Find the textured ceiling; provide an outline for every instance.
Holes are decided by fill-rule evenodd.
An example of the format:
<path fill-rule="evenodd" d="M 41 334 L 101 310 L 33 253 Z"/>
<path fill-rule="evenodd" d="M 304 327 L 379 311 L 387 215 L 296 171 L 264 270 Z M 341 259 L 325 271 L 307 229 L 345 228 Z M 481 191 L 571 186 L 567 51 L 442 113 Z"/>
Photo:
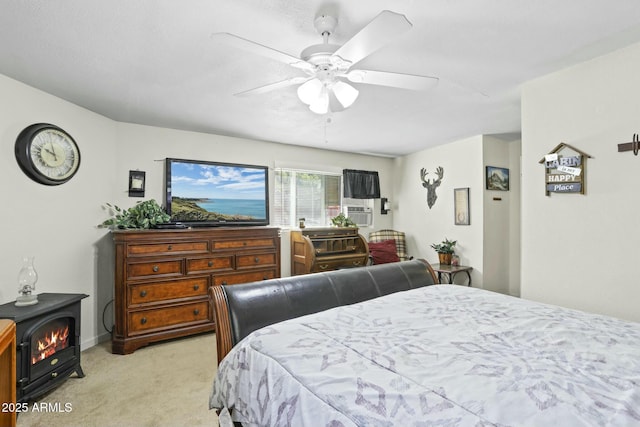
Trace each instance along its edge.
<path fill-rule="evenodd" d="M 457 0 L 405 1 L 183 0 L 62 0 L 2 0 L 0 15 L 0 73 L 119 121 L 234 136 L 291 144 L 389 156 L 402 155 L 474 135 L 520 132 L 519 85 L 529 80 L 640 41 L 640 3 L 636 0 Z M 295 86 L 251 97 L 233 96 L 239 92 L 302 74 L 295 68 L 215 41 L 211 36 L 217 32 L 228 32 L 298 57 L 306 46 L 323 42 L 313 26 L 314 18 L 321 13 L 333 14 L 339 22 L 330 42 L 342 45 L 384 9 L 406 15 L 414 27 L 359 63 L 358 68 L 440 77 L 439 86 L 427 92 L 355 84 L 361 95 L 351 109 L 323 116 L 312 113 L 297 99 Z"/>

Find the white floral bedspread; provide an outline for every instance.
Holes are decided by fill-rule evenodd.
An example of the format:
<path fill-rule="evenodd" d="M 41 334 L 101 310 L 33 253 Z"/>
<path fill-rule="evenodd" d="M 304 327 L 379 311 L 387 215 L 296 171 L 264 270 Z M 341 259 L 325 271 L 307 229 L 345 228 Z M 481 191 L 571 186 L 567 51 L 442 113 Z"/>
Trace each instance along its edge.
<path fill-rule="evenodd" d="M 311 427 L 374 426 L 447 426 L 524 426 L 529 427 L 640 426 L 640 324 L 531 302 L 487 291 L 453 285 L 437 285 L 404 292 L 279 323 L 255 332 L 236 346 L 220 364 L 209 401 L 212 408 L 230 407 L 235 418 L 245 425 Z"/>

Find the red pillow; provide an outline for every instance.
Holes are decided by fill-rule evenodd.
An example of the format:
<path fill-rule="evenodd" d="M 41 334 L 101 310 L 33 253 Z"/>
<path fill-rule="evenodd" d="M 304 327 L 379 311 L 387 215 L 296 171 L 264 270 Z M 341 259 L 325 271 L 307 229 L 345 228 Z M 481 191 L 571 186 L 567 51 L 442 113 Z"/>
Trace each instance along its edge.
<path fill-rule="evenodd" d="M 374 242 L 369 242 L 369 248 L 370 254 L 373 260 L 373 264 L 381 264 L 395 262 L 401 261 L 397 254 L 397 252 L 395 240 L 391 239 L 376 243 Z"/>

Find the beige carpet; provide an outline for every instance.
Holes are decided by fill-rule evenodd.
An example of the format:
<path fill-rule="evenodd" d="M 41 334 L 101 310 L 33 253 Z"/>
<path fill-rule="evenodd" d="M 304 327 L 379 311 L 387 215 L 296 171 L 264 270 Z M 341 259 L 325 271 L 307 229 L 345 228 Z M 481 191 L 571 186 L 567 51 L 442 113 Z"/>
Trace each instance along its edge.
<path fill-rule="evenodd" d="M 216 413 L 208 409 L 208 401 L 211 385 L 216 369 L 215 334 L 204 334 L 143 347 L 129 355 L 113 355 L 110 351 L 110 342 L 97 345 L 83 352 L 81 358 L 81 365 L 85 374 L 85 378 L 77 378 L 74 374 L 58 387 L 34 402 L 29 402 L 29 411 L 18 416 L 17 427 L 41 427 L 163 426 L 171 427 L 182 426 L 218 426 Z M 38 412 L 33 410 L 34 403 L 39 407 L 44 404 L 55 409 L 57 402 L 61 412 Z M 71 411 L 64 413 L 64 408 L 70 404 Z"/>

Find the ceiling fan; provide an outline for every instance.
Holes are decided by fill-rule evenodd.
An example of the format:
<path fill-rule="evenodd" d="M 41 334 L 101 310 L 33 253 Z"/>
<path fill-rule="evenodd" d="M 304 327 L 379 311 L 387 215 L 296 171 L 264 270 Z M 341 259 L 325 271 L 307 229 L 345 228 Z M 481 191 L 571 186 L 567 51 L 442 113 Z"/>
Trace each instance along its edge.
<path fill-rule="evenodd" d="M 359 91 L 348 83 L 379 85 L 405 89 L 422 91 L 430 89 L 438 83 L 438 77 L 424 76 L 375 70 L 352 69 L 352 66 L 381 48 L 393 38 L 410 29 L 412 25 L 404 15 L 384 10 L 353 37 L 341 46 L 329 43 L 329 38 L 337 24 L 337 19 L 329 15 L 320 15 L 314 20 L 315 28 L 323 38 L 323 43 L 310 46 L 302 51 L 299 58 L 229 33 L 213 33 L 212 38 L 244 50 L 282 62 L 303 71 L 305 76 L 294 77 L 235 94 L 241 96 L 259 94 L 294 85 L 300 85 L 297 90 L 298 98 L 309 106 L 310 110 L 318 114 L 341 111 L 352 105 L 359 95 Z"/>

